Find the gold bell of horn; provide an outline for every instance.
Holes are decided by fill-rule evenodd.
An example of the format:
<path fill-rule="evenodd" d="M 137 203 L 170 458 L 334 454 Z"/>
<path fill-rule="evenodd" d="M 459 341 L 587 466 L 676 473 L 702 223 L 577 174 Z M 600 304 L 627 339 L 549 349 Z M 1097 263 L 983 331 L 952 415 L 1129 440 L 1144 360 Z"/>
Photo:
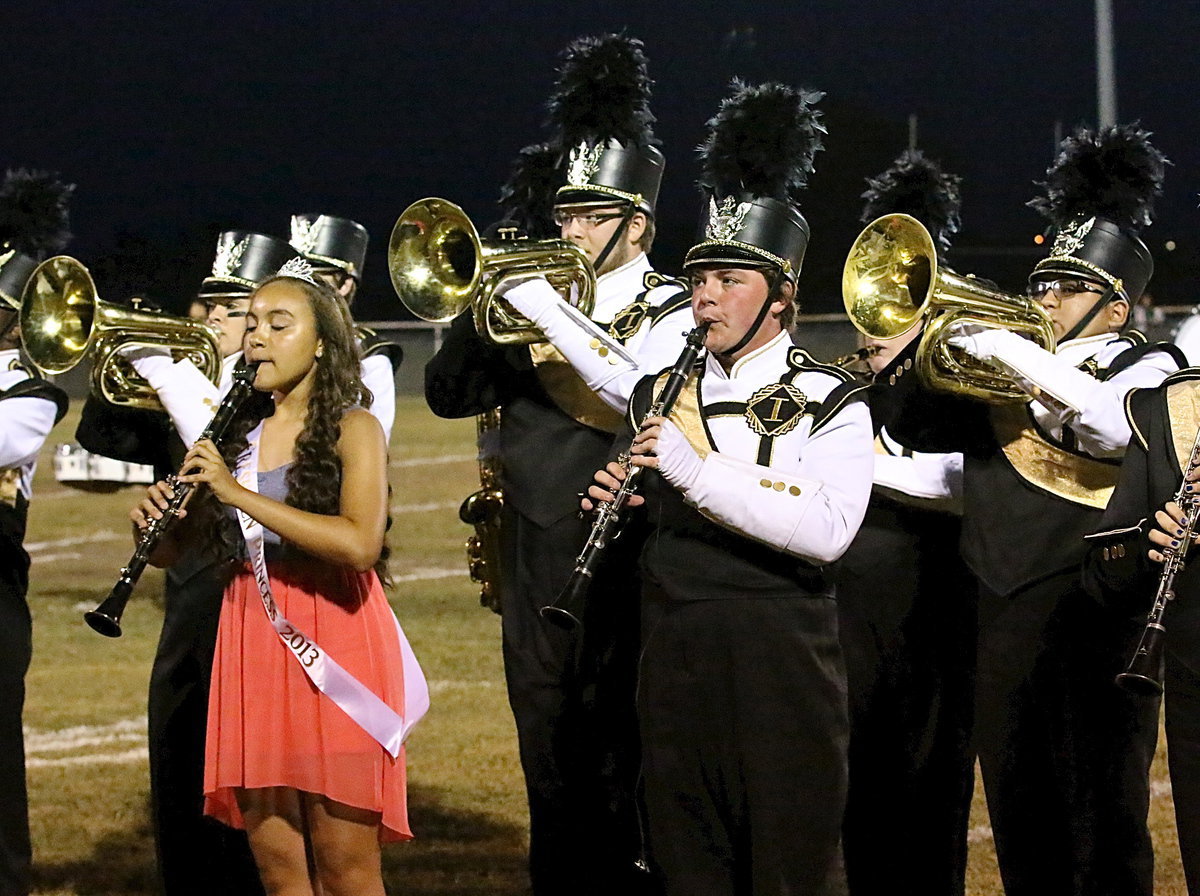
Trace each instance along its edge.
<path fill-rule="evenodd" d="M 962 276 L 940 267 L 932 236 L 920 222 L 906 214 L 889 214 L 876 219 L 860 232 L 846 259 L 842 279 L 843 301 L 851 323 L 864 334 L 885 340 L 902 335 L 926 319 L 926 325 L 916 352 L 915 367 L 923 382 L 931 389 L 975 398 L 994 404 L 1028 400 L 1029 396 L 1000 371 L 950 346 L 947 341 L 952 324 L 966 322 L 1015 331 L 1051 353 L 1057 350 L 1053 324 L 1041 305 L 1022 295 L 1008 294 L 969 275 Z"/>
<path fill-rule="evenodd" d="M 222 362 L 216 332 L 202 322 L 124 306 L 100 300 L 90 273 L 82 263 L 68 256 L 55 256 L 41 263 L 31 275 L 23 292 L 20 310 L 21 339 L 32 363 L 44 374 L 61 374 L 73 368 L 86 357 L 92 362 L 91 388 L 94 394 L 115 405 L 154 410 L 163 409 L 154 390 L 117 351 L 126 347 L 151 347 L 168 349 L 176 360 L 187 358 L 212 382 L 218 382 Z"/>
<path fill-rule="evenodd" d="M 388 254 L 389 271 L 394 289 L 404 306 L 419 318 L 432 322 L 448 322 L 471 306 L 477 331 L 482 338 L 499 345 L 530 344 L 545 341 L 540 329 L 495 294 L 500 285 L 512 280 L 544 276 L 565 300 L 589 317 L 594 305 L 596 278 L 586 252 L 568 240 L 482 239 L 462 208 L 442 198 L 425 198 L 407 207 L 392 230 Z"/>

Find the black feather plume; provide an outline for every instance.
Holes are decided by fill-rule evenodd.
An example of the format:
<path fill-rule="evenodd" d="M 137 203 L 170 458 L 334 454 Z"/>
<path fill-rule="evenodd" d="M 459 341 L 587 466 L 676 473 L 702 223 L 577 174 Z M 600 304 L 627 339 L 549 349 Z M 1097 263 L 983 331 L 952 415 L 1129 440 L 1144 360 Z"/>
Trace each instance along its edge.
<path fill-rule="evenodd" d="M 819 91 L 792 88 L 776 82 L 749 87 L 736 78 L 732 84 L 733 94 L 723 100 L 716 115 L 708 122 L 709 136 L 699 149 L 701 156 L 700 188 L 719 197 L 748 193 L 795 203 L 814 168 L 814 155 L 822 149 L 821 135 L 827 132 L 814 105 L 825 95 Z"/>
<path fill-rule="evenodd" d="M 531 239 L 557 238 L 560 233 L 550 214 L 558 187 L 563 183 L 564 177 L 561 166 L 562 150 L 553 143 L 546 142 L 527 146 L 521 149 L 513 164 L 511 175 L 502 188 L 499 203 L 504 218 Z"/>
<path fill-rule="evenodd" d="M 651 82 L 641 41 L 617 33 L 576 39 L 562 53 L 558 81 L 549 101 L 550 124 L 558 141 L 566 148 L 577 146 L 581 141 L 597 142 L 615 138 L 627 145 L 659 145 L 651 132 L 655 120 L 649 108 Z"/>
<path fill-rule="evenodd" d="M 1116 125 L 1094 131 L 1081 128 L 1063 142 L 1061 152 L 1047 172 L 1046 180 L 1039 183 L 1046 195 L 1032 200 L 1029 205 L 1060 227 L 1079 217 L 1100 216 L 1137 234 L 1152 221 L 1154 199 L 1161 194 L 1167 158 L 1149 142 L 1150 133 L 1136 124 Z"/>
<path fill-rule="evenodd" d="M 860 221 L 866 224 L 885 214 L 902 213 L 910 215 L 927 227 L 942 252 L 949 250 L 953 235 L 959 231 L 961 202 L 960 189 L 961 177 L 946 172 L 935 162 L 918 150 L 908 150 L 901 154 L 889 168 L 874 178 L 867 178 L 868 189 L 861 195 L 865 202 Z"/>
<path fill-rule="evenodd" d="M 68 204 L 75 187 L 61 181 L 56 173 L 19 168 L 8 171 L 0 188 L 0 245 L 7 243 L 22 253 L 38 259 L 60 252 L 72 238 L 69 226 Z"/>

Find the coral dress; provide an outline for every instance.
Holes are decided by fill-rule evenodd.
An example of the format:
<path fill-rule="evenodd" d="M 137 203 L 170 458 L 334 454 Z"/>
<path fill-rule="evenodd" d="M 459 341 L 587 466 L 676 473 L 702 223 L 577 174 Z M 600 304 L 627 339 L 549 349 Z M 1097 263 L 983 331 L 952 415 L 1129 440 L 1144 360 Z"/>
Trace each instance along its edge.
<path fill-rule="evenodd" d="M 233 789 L 281 786 L 322 795 L 349 806 L 381 813 L 380 841 L 412 839 L 407 817 L 404 750 L 394 759 L 328 697 L 317 690 L 268 621 L 251 568 L 244 564 L 225 590 L 220 617 L 209 704 L 204 783 L 206 813 L 233 827 L 245 828 Z M 281 614 L 394 710 L 404 710 L 404 676 L 396 622 L 375 571 L 360 572 L 278 550 L 278 539 L 265 531 L 269 573 L 274 599 Z M 259 493 L 282 500 L 286 467 L 259 474 Z"/>

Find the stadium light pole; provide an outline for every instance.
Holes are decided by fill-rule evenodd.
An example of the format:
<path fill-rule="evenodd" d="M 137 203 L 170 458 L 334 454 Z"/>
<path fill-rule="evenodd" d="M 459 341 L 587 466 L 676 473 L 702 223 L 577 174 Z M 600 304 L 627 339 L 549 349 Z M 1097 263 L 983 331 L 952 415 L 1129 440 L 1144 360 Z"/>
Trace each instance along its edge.
<path fill-rule="evenodd" d="M 1116 96 L 1112 0 L 1095 0 L 1096 61 L 1097 75 L 1098 127 L 1115 126 L 1117 117 Z"/>

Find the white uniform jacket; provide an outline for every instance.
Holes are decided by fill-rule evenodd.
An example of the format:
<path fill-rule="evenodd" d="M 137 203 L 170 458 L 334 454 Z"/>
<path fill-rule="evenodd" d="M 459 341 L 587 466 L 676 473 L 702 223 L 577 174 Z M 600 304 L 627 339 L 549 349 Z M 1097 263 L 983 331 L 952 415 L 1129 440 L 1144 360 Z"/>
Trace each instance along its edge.
<path fill-rule="evenodd" d="M 861 400 L 866 386 L 839 369 L 817 363 L 784 332 L 768 344 L 737 361 L 727 373 L 713 357 L 707 357 L 699 375 L 686 387 L 670 418 L 702 463 L 676 464 L 660 450 L 660 471 L 682 494 L 686 503 L 720 526 L 819 567 L 835 561 L 851 543 L 864 517 L 871 489 L 874 461 L 872 426 L 867 406 Z M 682 479 L 676 472 L 691 469 Z"/>
<path fill-rule="evenodd" d="M 0 475 L 9 474 L 15 478 L 16 489 L 28 500 L 32 494 L 32 483 L 39 453 L 58 416 L 58 408 L 55 402 L 41 397 L 11 397 L 0 404 Z M 30 375 L 20 362 L 19 351 L 15 350 L 0 351 L 0 392 L 6 391 L 29 379 Z"/>

